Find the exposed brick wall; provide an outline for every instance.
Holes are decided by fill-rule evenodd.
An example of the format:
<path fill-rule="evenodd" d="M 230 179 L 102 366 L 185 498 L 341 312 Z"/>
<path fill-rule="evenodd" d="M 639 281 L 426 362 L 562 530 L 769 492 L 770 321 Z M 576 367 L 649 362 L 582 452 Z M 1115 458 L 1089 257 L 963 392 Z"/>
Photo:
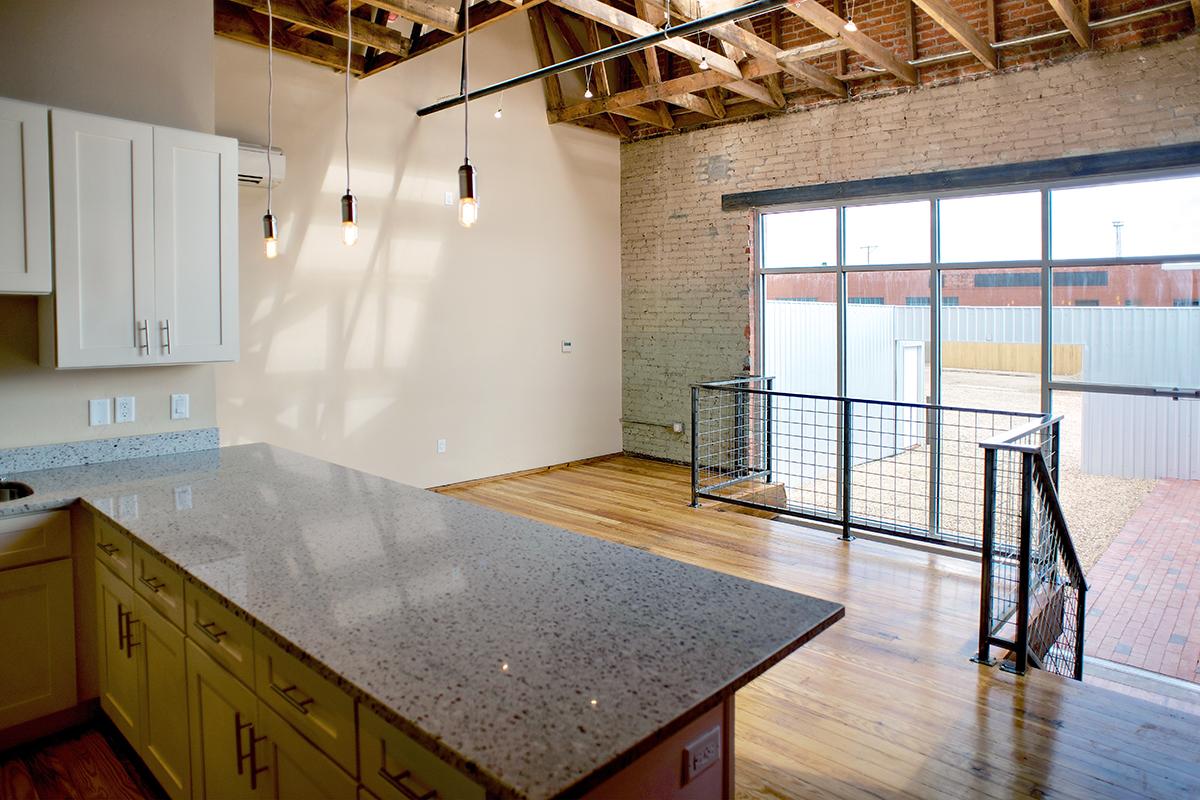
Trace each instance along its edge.
<path fill-rule="evenodd" d="M 652 422 L 688 421 L 690 382 L 738 374 L 748 366 L 751 295 L 750 214 L 721 212 L 721 196 L 726 193 L 1026 161 L 1200 140 L 1200 36 L 1194 36 L 1134 50 L 1086 54 L 1067 62 L 867 100 L 823 106 L 760 119 L 631 143 L 622 146 L 623 417 Z M 687 461 L 688 437 L 648 426 L 625 424 L 623 445 L 627 451 Z"/>

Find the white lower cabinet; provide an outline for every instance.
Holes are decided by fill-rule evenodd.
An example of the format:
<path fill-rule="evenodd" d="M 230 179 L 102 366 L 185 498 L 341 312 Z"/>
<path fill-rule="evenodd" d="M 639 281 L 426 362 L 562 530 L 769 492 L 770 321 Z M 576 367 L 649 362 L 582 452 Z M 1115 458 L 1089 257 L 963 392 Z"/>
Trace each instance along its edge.
<path fill-rule="evenodd" d="M 138 666 L 142 737 L 140 751 L 149 769 L 173 800 L 183 800 L 191 796 L 190 759 L 188 730 L 183 720 L 187 707 L 187 693 L 184 634 L 152 608 L 141 596 L 135 598 L 135 621 L 129 634 L 134 639 L 131 643 Z"/>
<path fill-rule="evenodd" d="M 131 587 L 111 572 L 106 566 L 97 562 L 94 567 L 96 571 L 97 611 L 97 643 L 101 707 L 129 742 L 136 747 L 141 738 L 141 712 L 139 707 L 138 668 L 127 633 L 134 614 L 134 593 Z"/>
<path fill-rule="evenodd" d="M 186 643 L 187 660 L 188 727 L 190 742 L 194 797 L 227 800 L 260 797 L 259 785 L 266 785 L 259 770 L 264 768 L 253 754 L 261 751 L 261 741 L 255 741 L 258 716 L 258 705 L 254 694 L 231 674 L 218 665 L 191 640 Z"/>
<path fill-rule="evenodd" d="M 267 757 L 262 761 L 267 770 L 260 778 L 261 788 L 267 789 L 263 797 L 284 800 L 325 800 L 331 798 L 355 798 L 357 783 L 320 750 L 304 738 L 270 708 L 260 703 L 258 729 L 265 738 L 260 746 Z"/>

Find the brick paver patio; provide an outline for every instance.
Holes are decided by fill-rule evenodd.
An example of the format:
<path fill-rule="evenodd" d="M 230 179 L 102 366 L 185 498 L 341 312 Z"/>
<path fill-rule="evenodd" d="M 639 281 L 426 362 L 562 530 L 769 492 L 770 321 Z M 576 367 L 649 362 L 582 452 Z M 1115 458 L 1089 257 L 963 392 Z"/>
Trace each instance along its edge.
<path fill-rule="evenodd" d="M 1086 631 L 1086 654 L 1194 682 L 1200 682 L 1200 481 L 1161 480 L 1139 507 L 1087 577 L 1089 586 L 1089 606 Z"/>

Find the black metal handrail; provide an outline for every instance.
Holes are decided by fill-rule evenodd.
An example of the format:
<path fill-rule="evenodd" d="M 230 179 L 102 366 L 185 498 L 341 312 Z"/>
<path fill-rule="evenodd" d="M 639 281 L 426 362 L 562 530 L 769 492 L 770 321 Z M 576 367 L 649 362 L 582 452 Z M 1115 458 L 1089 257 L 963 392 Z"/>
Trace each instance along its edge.
<path fill-rule="evenodd" d="M 753 375 L 692 384 L 691 435 L 692 505 L 705 498 L 839 526 L 844 540 L 852 539 L 851 530 L 874 532 L 979 551 L 980 547 L 978 504 L 983 471 L 977 443 L 1000 433 L 1045 423 L 1044 414 L 775 390 L 773 377 Z M 881 508 L 889 501 L 894 509 Z"/>
<path fill-rule="evenodd" d="M 1058 495 L 1061 417 L 1050 417 L 1039 423 L 1021 426 L 980 443 L 984 453 L 984 483 L 979 646 L 975 661 L 992 665 L 991 647 L 1000 647 L 1011 655 L 1002 668 L 1022 675 L 1030 665 L 1082 680 L 1087 584 Z"/>

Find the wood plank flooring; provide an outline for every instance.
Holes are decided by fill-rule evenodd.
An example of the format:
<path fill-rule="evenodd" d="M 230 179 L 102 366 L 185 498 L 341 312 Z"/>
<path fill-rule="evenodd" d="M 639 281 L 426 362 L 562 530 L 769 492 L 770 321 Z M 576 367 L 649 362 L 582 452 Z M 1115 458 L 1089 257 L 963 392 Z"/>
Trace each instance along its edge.
<path fill-rule="evenodd" d="M 848 608 L 845 619 L 738 693 L 735 753 L 738 797 L 749 798 L 1126 798 L 1200 798 L 1200 718 L 1136 698 L 1036 671 L 1023 679 L 970 663 L 978 612 L 978 565 L 967 561 L 864 540 L 844 544 L 830 534 L 708 507 L 697 511 L 688 507 L 688 470 L 639 458 L 619 458 L 443 490 L 446 494 L 721 571 L 841 602 Z"/>
<path fill-rule="evenodd" d="M 146 798 L 165 800 L 166 796 L 111 724 L 102 721 L 69 730 L 59 735 L 0 754 L 0 797 L 4 800 L 82 800 L 96 798 L 107 800 L 139 800 Z"/>

